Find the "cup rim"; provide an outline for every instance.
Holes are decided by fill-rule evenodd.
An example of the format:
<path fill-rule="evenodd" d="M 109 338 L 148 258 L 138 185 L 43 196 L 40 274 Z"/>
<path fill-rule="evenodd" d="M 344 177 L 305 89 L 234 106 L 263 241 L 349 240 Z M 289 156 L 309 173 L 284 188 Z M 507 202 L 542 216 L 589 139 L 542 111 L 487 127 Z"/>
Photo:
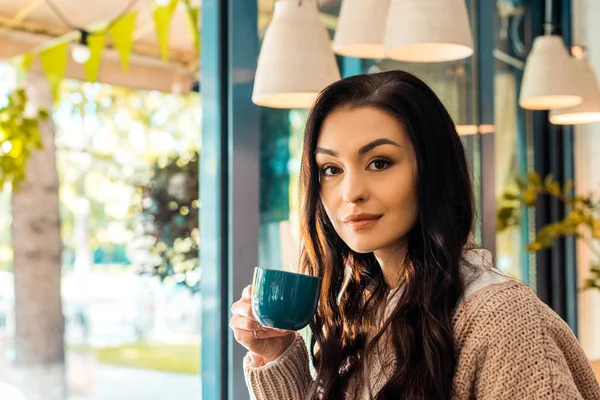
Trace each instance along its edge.
<path fill-rule="evenodd" d="M 301 278 L 307 278 L 314 279 L 320 281 L 321 281 L 321 278 L 319 277 L 314 276 L 296 272 L 280 270 L 281 269 L 268 268 L 256 266 L 255 271 L 258 269 L 265 271 L 274 272 L 276 273 L 287 274 L 300 277 Z"/>

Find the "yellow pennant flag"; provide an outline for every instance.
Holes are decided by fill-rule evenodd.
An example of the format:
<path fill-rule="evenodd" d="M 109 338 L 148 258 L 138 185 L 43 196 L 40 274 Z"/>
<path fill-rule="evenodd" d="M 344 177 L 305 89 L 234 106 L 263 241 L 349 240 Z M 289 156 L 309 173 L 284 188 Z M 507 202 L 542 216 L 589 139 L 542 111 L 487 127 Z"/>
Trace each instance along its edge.
<path fill-rule="evenodd" d="M 29 70 L 33 61 L 34 57 L 34 54 L 30 52 L 31 53 L 26 53 L 18 56 L 13 59 L 13 65 L 20 70 L 20 72 L 24 73 L 26 74 Z"/>
<path fill-rule="evenodd" d="M 88 37 L 88 46 L 90 50 L 90 59 L 85 63 L 84 67 L 86 74 L 87 79 L 91 82 L 95 82 L 97 79 L 100 66 L 101 62 L 102 52 L 104 48 L 106 36 L 104 33 L 90 33 Z"/>
<path fill-rule="evenodd" d="M 46 49 L 40 53 L 40 60 L 42 67 L 50 86 L 54 101 L 58 100 L 60 93 L 60 85 L 66 71 L 67 66 L 68 46 L 68 42 L 63 42 Z"/>
<path fill-rule="evenodd" d="M 194 7 L 189 4 L 189 2 L 186 2 L 186 13 L 193 40 L 195 50 L 199 53 L 200 51 L 200 46 L 199 21 L 199 11 L 200 11 L 199 7 Z"/>
<path fill-rule="evenodd" d="M 17 87 L 22 87 L 25 81 L 28 72 L 34 59 L 34 53 L 30 52 L 11 58 L 10 63 L 16 68 Z"/>
<path fill-rule="evenodd" d="M 110 28 L 110 32 L 114 46 L 118 51 L 121 63 L 124 70 L 128 71 L 129 67 L 129 60 L 132 52 L 133 36 L 137 14 L 137 12 L 135 11 L 125 15 L 121 18 Z"/>
<path fill-rule="evenodd" d="M 162 61 L 167 61 L 169 57 L 169 33 L 171 21 L 178 2 L 178 0 L 171 0 L 170 4 L 166 6 L 157 6 L 155 3 L 153 10 L 153 15 L 161 57 Z"/>

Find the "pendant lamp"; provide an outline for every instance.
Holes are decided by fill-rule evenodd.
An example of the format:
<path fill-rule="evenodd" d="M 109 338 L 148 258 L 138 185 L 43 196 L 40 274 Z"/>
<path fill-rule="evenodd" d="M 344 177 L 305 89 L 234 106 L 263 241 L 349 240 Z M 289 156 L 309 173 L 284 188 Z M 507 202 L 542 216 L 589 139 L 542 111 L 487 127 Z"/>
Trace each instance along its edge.
<path fill-rule="evenodd" d="M 439 62 L 463 59 L 473 54 L 473 42 L 465 0 L 391 0 L 384 39 L 384 49 L 386 57 L 397 60 L 412 62 Z"/>
<path fill-rule="evenodd" d="M 334 51 L 341 55 L 362 58 L 384 58 L 384 53 L 383 42 L 390 0 L 343 0 L 341 6 L 339 17 L 334 39 Z"/>
<path fill-rule="evenodd" d="M 589 123 L 600 121 L 600 88 L 596 77 L 583 53 L 583 48 L 580 46 L 574 46 L 572 52 L 574 57 L 571 61 L 575 76 L 578 77 L 581 89 L 582 99 L 582 103 L 574 107 L 550 110 L 550 122 L 554 124 L 563 125 L 569 125 Z"/>
<path fill-rule="evenodd" d="M 573 69 L 573 64 L 561 37 L 551 34 L 553 27 L 551 22 L 552 10 L 552 0 L 546 0 L 546 20 L 545 35 L 537 37 L 534 41 L 532 49 L 526 61 L 521 87 L 519 103 L 522 108 L 533 110 L 545 110 L 575 106 L 582 102 L 581 90 L 577 82 L 577 77 Z"/>
<path fill-rule="evenodd" d="M 273 19 L 266 31 L 259 56 L 252 97 L 253 102 L 258 105 L 275 108 L 310 108 L 319 92 L 331 83 L 340 79 L 340 74 L 327 30 L 319 20 L 316 0 L 280 0 L 275 3 Z"/>

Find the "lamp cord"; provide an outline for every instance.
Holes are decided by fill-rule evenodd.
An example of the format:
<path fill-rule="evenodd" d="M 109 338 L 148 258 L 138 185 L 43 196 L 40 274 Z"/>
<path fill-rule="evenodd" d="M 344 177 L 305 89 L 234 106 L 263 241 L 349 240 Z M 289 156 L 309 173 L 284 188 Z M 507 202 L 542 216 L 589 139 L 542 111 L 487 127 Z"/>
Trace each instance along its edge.
<path fill-rule="evenodd" d="M 70 29 L 85 32 L 89 35 L 102 35 L 107 33 L 116 23 L 119 20 L 133 8 L 140 0 L 130 0 L 129 4 L 125 8 L 122 12 L 117 15 L 114 19 L 112 19 L 103 31 L 95 32 L 88 32 L 84 29 L 78 27 L 69 20 L 60 10 L 52 0 L 45 0 L 46 3 L 55 15 L 60 19 L 62 23 Z"/>
<path fill-rule="evenodd" d="M 553 30 L 553 24 L 552 20 L 553 14 L 552 10 L 553 0 L 546 0 L 545 11 L 545 18 L 546 20 L 544 26 L 544 30 L 546 35 L 551 35 Z"/>

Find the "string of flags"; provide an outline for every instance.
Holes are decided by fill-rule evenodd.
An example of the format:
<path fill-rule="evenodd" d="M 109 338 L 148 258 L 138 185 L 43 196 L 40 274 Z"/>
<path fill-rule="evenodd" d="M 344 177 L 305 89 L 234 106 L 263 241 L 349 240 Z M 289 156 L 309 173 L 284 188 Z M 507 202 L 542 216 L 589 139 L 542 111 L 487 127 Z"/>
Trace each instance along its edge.
<path fill-rule="evenodd" d="M 85 30 L 76 31 L 54 39 L 28 52 L 15 57 L 11 61 L 21 75 L 25 75 L 29 70 L 35 58 L 39 59 L 41 66 L 50 86 L 55 101 L 58 100 L 60 84 L 65 75 L 68 63 L 69 54 L 68 49 L 71 42 L 78 41 L 72 50 L 71 56 L 77 62 L 84 65 L 86 79 L 91 82 L 97 81 L 107 37 L 109 35 L 113 45 L 118 54 L 121 65 L 124 71 L 128 71 L 133 45 L 134 30 L 136 23 L 137 11 L 131 11 L 113 22 Z M 183 3 L 192 37 L 196 49 L 200 50 L 200 35 L 198 27 L 200 12 L 199 7 L 191 6 L 188 0 L 160 0 L 152 3 L 152 13 L 161 59 L 166 62 L 169 58 L 169 33 L 173 16 L 179 2 Z"/>

